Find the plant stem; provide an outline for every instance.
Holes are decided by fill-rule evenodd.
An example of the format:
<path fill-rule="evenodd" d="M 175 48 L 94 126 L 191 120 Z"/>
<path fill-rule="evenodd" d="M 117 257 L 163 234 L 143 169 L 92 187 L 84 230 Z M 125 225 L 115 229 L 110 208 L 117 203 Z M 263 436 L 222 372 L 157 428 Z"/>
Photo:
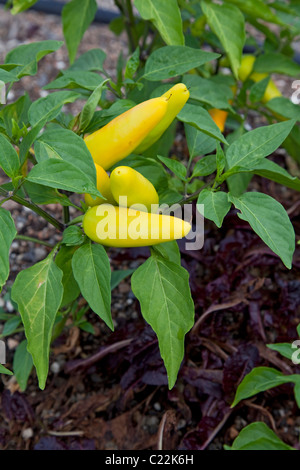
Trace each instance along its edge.
<path fill-rule="evenodd" d="M 33 237 L 22 235 L 16 235 L 15 239 L 26 241 L 27 241 L 40 244 L 46 246 L 50 248 L 54 248 L 52 247 L 54 246 L 47 242 Z"/>
<path fill-rule="evenodd" d="M 28 201 L 25 199 L 15 194 L 10 195 L 10 193 L 0 188 L 0 195 L 3 195 L 7 197 L 7 201 L 9 199 L 32 210 L 34 212 L 42 217 L 48 222 L 56 228 L 61 231 L 65 230 L 64 229 L 64 225 L 45 211 L 33 203 Z"/>

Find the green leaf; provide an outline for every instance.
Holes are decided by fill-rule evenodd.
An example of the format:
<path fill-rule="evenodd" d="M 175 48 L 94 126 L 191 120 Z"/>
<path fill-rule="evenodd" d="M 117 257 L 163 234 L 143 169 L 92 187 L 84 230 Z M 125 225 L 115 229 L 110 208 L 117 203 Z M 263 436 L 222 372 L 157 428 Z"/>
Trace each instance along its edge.
<path fill-rule="evenodd" d="M 248 374 L 247 374 L 239 385 L 237 389 L 234 401 L 231 406 L 232 407 L 236 406 L 240 401 L 251 397 L 259 393 L 281 385 L 287 383 L 294 382 L 298 384 L 300 383 L 300 376 L 296 374 L 286 376 L 281 372 L 273 368 L 263 367 L 256 367 Z"/>
<path fill-rule="evenodd" d="M 249 100 L 253 103 L 261 101 L 263 97 L 267 87 L 270 80 L 270 76 L 268 76 L 253 84 L 250 89 Z"/>
<path fill-rule="evenodd" d="M 62 243 L 68 246 L 79 245 L 83 243 L 85 239 L 85 236 L 80 227 L 73 225 L 71 225 L 64 230 Z"/>
<path fill-rule="evenodd" d="M 268 245 L 271 250 L 279 256 L 286 267 L 290 269 L 295 248 L 295 232 L 288 216 L 282 205 L 277 201 L 268 195 L 257 192 L 247 192 L 238 197 L 234 197 L 229 192 L 229 199 L 241 212 L 237 214 L 241 219 L 247 221 L 258 236 Z"/>
<path fill-rule="evenodd" d="M 292 356 L 295 351 L 295 349 L 293 349 L 291 343 L 278 343 L 274 344 L 267 344 L 266 346 L 270 349 L 275 351 L 279 353 L 284 357 L 290 360 L 292 359 Z"/>
<path fill-rule="evenodd" d="M 137 47 L 133 54 L 129 57 L 128 61 L 127 61 L 124 75 L 125 79 L 133 79 L 134 75 L 136 72 L 139 66 L 140 62 L 140 49 L 141 48 Z"/>
<path fill-rule="evenodd" d="M 217 142 L 215 138 L 209 136 L 203 132 L 194 127 L 190 125 L 185 123 L 184 126 L 186 138 L 190 156 L 193 160 L 194 157 L 204 155 L 211 152 L 215 150 Z"/>
<path fill-rule="evenodd" d="M 25 333 L 28 343 L 27 348 L 33 359 L 37 372 L 40 388 L 44 389 L 48 373 L 49 363 L 49 353 L 52 331 L 56 315 L 61 303 L 63 294 L 62 277 L 63 273 L 53 261 L 53 252 L 46 259 L 20 272 L 17 276 L 11 291 L 12 299 L 17 303 L 25 329 Z"/>
<path fill-rule="evenodd" d="M 95 196 L 102 197 L 100 192 L 96 189 L 96 185 L 92 183 L 91 179 L 79 168 L 76 167 L 75 162 L 72 164 L 68 162 L 54 158 L 50 158 L 35 165 L 27 176 L 28 181 L 45 186 L 49 186 L 52 188 L 64 190 L 81 194 L 87 193 Z"/>
<path fill-rule="evenodd" d="M 197 105 L 190 104 L 186 104 L 177 116 L 177 119 L 192 126 L 210 136 L 217 140 L 227 144 L 227 142 L 225 138 L 207 111 L 203 108 Z"/>
<path fill-rule="evenodd" d="M 190 94 L 190 99 L 204 103 L 213 108 L 228 110 L 233 110 L 229 102 L 233 97 L 233 93 L 229 86 L 222 84 L 218 83 L 217 87 L 215 80 L 207 79 L 201 77 L 197 75 L 184 75 L 182 80 L 184 84 L 188 87 Z"/>
<path fill-rule="evenodd" d="M 263 126 L 248 132 L 237 139 L 228 147 L 226 154 L 227 163 L 229 168 L 236 166 L 241 166 L 250 169 L 256 164 L 258 159 L 261 159 L 269 155 L 279 147 L 289 134 L 295 123 L 294 119 L 287 121 L 267 126 Z"/>
<path fill-rule="evenodd" d="M 13 372 L 6 368 L 1 364 L 0 365 L 0 374 L 13 375 Z"/>
<path fill-rule="evenodd" d="M 62 12 L 62 17 L 63 31 L 69 55 L 70 63 L 72 64 L 76 56 L 77 50 L 83 36 L 85 32 L 94 19 L 97 9 L 97 4 L 95 0 L 72 0 L 64 6 Z"/>
<path fill-rule="evenodd" d="M 190 293 L 188 272 L 180 266 L 158 255 L 158 253 L 153 251 L 151 257 L 141 266 L 136 270 L 131 279 L 131 283 L 133 292 L 140 302 L 142 314 L 146 321 L 154 330 L 158 338 L 160 352 L 168 374 L 169 387 L 170 389 L 174 386 L 180 366 L 184 356 L 184 337 L 193 325 L 194 321 L 194 304 Z"/>
<path fill-rule="evenodd" d="M 234 441 L 232 447 L 226 446 L 225 447 L 226 450 L 296 450 L 295 448 L 291 447 L 283 442 L 265 423 L 261 422 L 255 422 L 248 425 L 244 428 L 241 431 Z"/>
<path fill-rule="evenodd" d="M 160 161 L 166 165 L 168 169 L 172 171 L 178 178 L 184 181 L 186 180 L 186 176 L 187 170 L 185 166 L 180 162 L 176 160 L 158 155 L 157 157 Z"/>
<path fill-rule="evenodd" d="M 74 277 L 72 267 L 72 258 L 78 247 L 62 245 L 55 259 L 56 265 L 60 268 L 63 274 L 62 281 L 64 291 L 62 300 L 61 307 L 65 306 L 78 298 L 80 294 L 80 289 Z"/>
<path fill-rule="evenodd" d="M 128 270 L 120 270 L 112 271 L 111 274 L 111 290 L 112 290 L 118 286 L 120 282 L 130 275 L 134 272 L 134 269 L 130 269 Z"/>
<path fill-rule="evenodd" d="M 265 106 L 274 113 L 278 114 L 286 118 L 291 119 L 295 119 L 300 122 L 300 109 L 299 105 L 295 104 L 290 101 L 290 99 L 283 97 L 277 97 L 268 101 Z"/>
<path fill-rule="evenodd" d="M 275 15 L 269 5 L 267 5 L 264 1 L 260 0 L 247 0 L 246 2 L 243 0 L 227 0 L 225 1 L 235 5 L 248 15 L 254 17 L 255 19 L 260 18 L 267 22 L 271 22 L 277 24 L 281 23 L 280 19 Z"/>
<path fill-rule="evenodd" d="M 221 5 L 210 2 L 202 1 L 201 5 L 208 24 L 220 41 L 224 49 L 228 56 L 232 70 L 236 78 L 238 78 L 238 71 L 240 66 L 243 48 L 244 46 L 246 37 L 245 32 L 245 22 L 244 17 L 240 10 L 234 5 L 223 4 Z"/>
<path fill-rule="evenodd" d="M 0 207 L 0 261 L 0 290 L 5 283 L 9 275 L 9 252 L 11 244 L 17 233 L 14 222 L 11 216 L 10 212 Z"/>
<path fill-rule="evenodd" d="M 13 137 L 13 121 L 21 128 L 29 124 L 28 117 L 28 110 L 30 106 L 31 102 L 29 97 L 27 93 L 22 96 L 15 102 L 5 106 L 0 113 L 0 115 L 3 119 L 6 130 L 9 137 Z"/>
<path fill-rule="evenodd" d="M 212 60 L 216 59 L 221 55 L 200 50 L 185 46 L 165 46 L 154 51 L 147 60 L 145 68 L 145 72 L 142 78 L 152 81 L 157 81 L 181 75 L 192 69 L 200 66 Z"/>
<path fill-rule="evenodd" d="M 18 346 L 14 354 L 13 363 L 13 371 L 21 391 L 25 391 L 26 389 L 28 380 L 32 370 L 33 364 L 32 356 L 30 354 L 27 349 L 27 341 L 25 338 Z"/>
<path fill-rule="evenodd" d="M 86 102 L 80 114 L 79 124 L 79 128 L 80 132 L 84 132 L 90 123 L 100 99 L 105 85 L 109 80 L 107 79 L 102 82 L 92 93 Z"/>
<path fill-rule="evenodd" d="M 73 204 L 65 194 L 62 194 L 54 188 L 47 187 L 34 183 L 27 181 L 23 185 L 23 186 L 32 202 L 39 205 L 50 204 L 60 204 L 63 206 L 72 206 Z"/>
<path fill-rule="evenodd" d="M 153 250 L 158 252 L 160 256 L 180 266 L 181 264 L 181 256 L 178 244 L 176 240 L 172 241 L 170 241 L 155 245 L 152 248 Z"/>
<path fill-rule="evenodd" d="M 91 91 L 95 90 L 102 82 L 102 79 L 97 73 L 83 70 L 74 70 L 68 71 L 68 70 L 62 75 L 42 88 L 46 90 L 50 89 L 73 88 L 82 88 Z"/>
<path fill-rule="evenodd" d="M 2 337 L 8 336 L 14 333 L 15 331 L 19 326 L 21 322 L 21 319 L 19 315 L 15 315 L 5 322 L 1 335 Z"/>
<path fill-rule="evenodd" d="M 109 260 L 106 252 L 103 246 L 89 243 L 87 243 L 79 248 L 75 253 L 72 260 L 73 273 L 84 297 L 93 311 L 104 321 L 112 331 L 114 328 L 110 309 L 111 299 L 111 273 Z"/>
<path fill-rule="evenodd" d="M 26 10 L 36 3 L 37 3 L 38 0 L 13 0 L 13 6 L 11 10 L 12 15 L 15 15 L 21 12 Z"/>
<path fill-rule="evenodd" d="M 106 54 L 103 50 L 96 48 L 98 49 L 91 49 L 79 56 L 68 69 L 68 71 L 98 71 L 103 72 L 103 65 L 106 58 Z"/>
<path fill-rule="evenodd" d="M 42 135 L 35 143 L 35 154 L 38 164 L 31 171 L 27 177 L 29 181 L 51 187 L 81 193 L 88 193 L 97 196 L 101 195 L 96 189 L 96 170 L 91 156 L 83 140 L 73 132 L 69 130 L 60 128 L 62 129 L 52 129 L 45 132 Z M 88 192 L 92 188 L 92 193 Z"/>
<path fill-rule="evenodd" d="M 258 56 L 255 62 L 253 70 L 260 73 L 266 73 L 270 74 L 275 73 L 292 76 L 298 76 L 300 73 L 300 65 L 287 56 L 283 54 L 275 52 L 270 52 Z"/>
<path fill-rule="evenodd" d="M 0 166 L 7 175 L 12 179 L 17 176 L 19 172 L 20 162 L 19 157 L 15 149 L 5 137 L 0 133 Z"/>
<path fill-rule="evenodd" d="M 48 40 L 43 41 L 39 41 L 21 45 L 12 50 L 6 55 L 5 62 L 6 65 L 13 65 L 16 67 L 11 72 L 17 75 L 18 79 L 26 75 L 33 75 L 37 73 L 37 64 L 44 56 L 57 50 L 63 45 L 63 41 Z"/>
<path fill-rule="evenodd" d="M 215 192 L 211 190 L 207 189 L 203 189 L 198 196 L 197 205 L 199 211 L 198 204 L 204 204 L 204 214 L 201 209 L 200 213 L 206 218 L 213 221 L 218 227 L 222 227 L 223 220 L 226 215 L 230 210 L 231 204 L 228 200 L 228 196 L 227 193 L 221 191 Z"/>
<path fill-rule="evenodd" d="M 184 38 L 182 26 L 182 21 L 179 7 L 178 6 L 177 0 L 169 0 L 166 2 L 161 2 L 161 0 L 134 0 L 134 4 L 137 9 L 144 20 L 150 20 L 158 30 L 165 43 L 169 45 L 184 45 Z"/>
<path fill-rule="evenodd" d="M 41 122 L 45 123 L 54 119 L 60 112 L 64 104 L 73 102 L 81 96 L 76 93 L 68 91 L 60 91 L 58 92 L 54 92 L 45 97 L 40 98 L 32 103 L 29 109 L 28 114 L 30 124 L 33 126 L 37 125 Z"/>
<path fill-rule="evenodd" d="M 214 155 L 208 155 L 203 157 L 199 160 L 196 163 L 193 170 L 192 177 L 207 176 L 211 174 L 216 171 L 217 168 L 216 155 L 212 154 Z"/>

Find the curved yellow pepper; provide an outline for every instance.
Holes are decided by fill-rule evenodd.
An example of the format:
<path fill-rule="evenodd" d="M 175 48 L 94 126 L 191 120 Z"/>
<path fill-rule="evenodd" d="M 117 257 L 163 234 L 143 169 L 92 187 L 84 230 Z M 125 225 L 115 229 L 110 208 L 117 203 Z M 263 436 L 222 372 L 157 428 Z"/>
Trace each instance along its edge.
<path fill-rule="evenodd" d="M 92 207 L 86 213 L 83 220 L 83 228 L 86 235 L 95 242 L 106 246 L 115 247 L 130 247 L 149 246 L 185 237 L 191 229 L 191 225 L 187 222 L 179 218 L 167 215 L 157 214 L 145 212 L 123 207 L 113 206 L 106 203 L 101 205 Z"/>
<path fill-rule="evenodd" d="M 161 96 L 161 98 L 165 98 L 168 100 L 167 105 L 167 111 L 165 115 L 162 119 L 148 134 L 139 146 L 135 149 L 135 153 L 142 153 L 155 143 L 162 135 L 165 131 L 168 128 L 189 98 L 190 94 L 186 86 L 182 83 L 178 83 Z"/>
<path fill-rule="evenodd" d="M 157 210 L 157 206 L 159 202 L 159 198 L 156 190 L 152 183 L 139 172 L 130 167 L 124 166 L 119 166 L 112 171 L 110 178 L 110 186 L 112 194 L 115 200 L 120 206 L 124 206 L 124 199 L 122 202 L 122 197 L 126 196 L 126 202 L 125 200 L 126 207 L 130 207 L 137 210 L 145 210 L 144 205 L 148 212 L 155 211 Z"/>
<path fill-rule="evenodd" d="M 244 56 L 243 56 L 240 67 L 239 72 L 239 78 L 243 83 L 248 77 L 255 82 L 258 82 L 267 77 L 268 77 L 268 73 L 262 73 L 252 72 L 256 58 L 255 56 L 249 54 Z M 264 103 L 266 103 L 273 98 L 282 96 L 281 92 L 279 91 L 274 82 L 270 79 L 266 88 L 265 92 L 261 101 Z"/>
<path fill-rule="evenodd" d="M 114 198 L 111 191 L 110 184 L 110 180 L 109 176 L 103 168 L 99 165 L 95 163 L 97 178 L 97 188 L 100 192 L 106 199 L 102 199 L 97 196 L 95 200 L 90 194 L 85 194 L 85 201 L 86 205 L 90 206 L 94 206 L 106 203 L 114 204 L 115 202 Z"/>
<path fill-rule="evenodd" d="M 134 151 L 136 147 L 140 144 L 149 133 L 161 120 L 165 115 L 167 111 L 167 103 L 168 101 L 166 97 L 160 97 L 145 101 L 137 105 L 125 112 L 115 118 L 106 125 L 97 131 L 85 137 L 84 140 L 93 158 L 94 162 L 101 166 L 106 170 L 116 163 L 124 158 Z"/>

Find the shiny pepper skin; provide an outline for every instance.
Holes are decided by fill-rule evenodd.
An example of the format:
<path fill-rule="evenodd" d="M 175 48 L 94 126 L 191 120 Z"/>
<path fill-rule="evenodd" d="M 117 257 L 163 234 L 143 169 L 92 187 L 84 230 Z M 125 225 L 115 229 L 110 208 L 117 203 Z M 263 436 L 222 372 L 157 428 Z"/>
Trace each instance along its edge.
<path fill-rule="evenodd" d="M 126 205 L 126 207 L 130 207 L 137 210 L 145 210 L 149 212 L 157 211 L 157 206 L 159 202 L 159 198 L 156 190 L 152 183 L 139 172 L 130 167 L 123 166 L 119 166 L 112 171 L 110 178 L 110 185 L 113 196 L 116 202 L 121 206 Z M 126 198 L 124 202 L 124 197 Z"/>
<path fill-rule="evenodd" d="M 95 163 L 97 178 L 97 188 L 99 191 L 106 199 L 103 199 L 97 196 L 94 200 L 91 195 L 87 194 L 85 196 L 85 202 L 87 206 L 91 206 L 99 205 L 104 203 L 108 203 L 113 204 L 115 203 L 111 190 L 110 185 L 110 180 L 109 176 L 106 172 L 102 167 Z"/>
<path fill-rule="evenodd" d="M 111 121 L 106 125 L 97 131 L 85 137 L 84 140 L 90 152 L 95 163 L 101 166 L 106 170 L 133 152 L 155 126 L 160 122 L 167 112 L 168 106 L 168 102 L 167 97 L 162 97 L 150 99 L 139 104 L 118 116 Z"/>
<path fill-rule="evenodd" d="M 249 54 L 244 56 L 243 56 L 240 67 L 239 72 L 239 79 L 243 82 L 249 78 L 255 82 L 258 82 L 267 77 L 268 77 L 268 73 L 262 73 L 252 72 L 256 58 L 255 56 Z M 270 79 L 266 88 L 265 92 L 261 101 L 264 103 L 266 103 L 273 98 L 282 96 L 281 92 L 279 91 L 274 82 Z"/>
<path fill-rule="evenodd" d="M 142 153 L 150 147 L 160 138 L 167 128 L 168 128 L 187 101 L 190 95 L 190 94 L 186 86 L 182 83 L 178 83 L 171 88 L 165 93 L 160 98 L 167 98 L 167 111 L 165 115 L 159 123 L 152 129 L 139 146 L 135 149 L 135 153 Z"/>
<path fill-rule="evenodd" d="M 208 111 L 210 115 L 215 123 L 219 128 L 222 133 L 223 133 L 225 129 L 225 125 L 228 114 L 228 112 L 227 111 L 214 108 Z"/>
<path fill-rule="evenodd" d="M 123 207 L 113 206 L 106 203 L 101 205 L 92 207 L 86 213 L 83 220 L 83 228 L 86 235 L 95 242 L 110 247 L 132 247 L 149 246 L 185 237 L 191 229 L 191 225 L 187 222 L 179 218 L 167 215 L 157 214 L 145 212 Z"/>

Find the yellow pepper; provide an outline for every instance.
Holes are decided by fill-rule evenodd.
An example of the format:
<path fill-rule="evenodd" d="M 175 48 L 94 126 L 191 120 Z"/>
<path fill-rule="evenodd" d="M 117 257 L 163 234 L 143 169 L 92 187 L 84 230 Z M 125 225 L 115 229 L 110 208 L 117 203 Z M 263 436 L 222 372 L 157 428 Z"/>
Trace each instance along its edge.
<path fill-rule="evenodd" d="M 182 83 L 178 83 L 161 96 L 161 98 L 165 98 L 168 100 L 167 105 L 167 111 L 165 115 L 162 119 L 148 134 L 139 146 L 135 149 L 135 153 L 142 153 L 155 143 L 162 135 L 166 130 L 168 128 L 189 98 L 190 94 L 186 86 Z"/>
<path fill-rule="evenodd" d="M 110 186 L 112 194 L 116 202 L 121 206 L 123 206 L 125 201 L 126 207 L 138 210 L 145 210 L 145 205 L 147 212 L 156 211 L 159 202 L 159 198 L 156 190 L 152 183 L 139 172 L 130 167 L 123 166 L 119 166 L 112 171 L 110 178 Z M 126 196 L 126 201 L 122 200 Z"/>
<path fill-rule="evenodd" d="M 267 77 L 268 77 L 268 73 L 262 73 L 252 72 L 256 58 L 255 56 L 249 54 L 242 57 L 241 65 L 239 71 L 239 78 L 243 83 L 248 77 L 255 82 L 258 82 Z M 273 98 L 282 96 L 281 92 L 279 91 L 274 82 L 270 79 L 266 88 L 265 92 L 261 101 L 264 103 L 266 103 Z"/>
<path fill-rule="evenodd" d="M 106 199 L 102 199 L 97 196 L 95 200 L 91 195 L 87 194 L 85 196 L 85 201 L 86 205 L 90 206 L 94 206 L 106 203 L 114 204 L 115 202 L 111 191 L 110 184 L 110 180 L 108 175 L 104 169 L 99 165 L 95 163 L 97 178 L 97 188 L 99 191 Z"/>
<path fill-rule="evenodd" d="M 228 112 L 226 111 L 214 108 L 208 111 L 216 125 L 217 125 L 222 133 L 223 133 L 225 129 L 225 125 L 228 114 Z"/>
<path fill-rule="evenodd" d="M 116 163 L 124 158 L 134 151 L 136 147 L 140 144 L 149 133 L 162 119 L 165 115 L 168 108 L 167 104 L 168 102 L 167 97 L 163 97 L 155 98 L 145 101 L 137 105 L 115 118 L 106 125 L 97 131 L 85 137 L 84 140 L 93 158 L 94 162 L 101 166 L 106 170 Z"/>
<path fill-rule="evenodd" d="M 129 208 L 114 206 L 107 204 L 101 205 L 92 207 L 86 213 L 83 220 L 83 228 L 86 235 L 95 242 L 106 246 L 115 247 L 130 247 L 149 246 L 185 237 L 191 229 L 191 224 L 177 217 L 161 214 L 150 213 Z"/>

